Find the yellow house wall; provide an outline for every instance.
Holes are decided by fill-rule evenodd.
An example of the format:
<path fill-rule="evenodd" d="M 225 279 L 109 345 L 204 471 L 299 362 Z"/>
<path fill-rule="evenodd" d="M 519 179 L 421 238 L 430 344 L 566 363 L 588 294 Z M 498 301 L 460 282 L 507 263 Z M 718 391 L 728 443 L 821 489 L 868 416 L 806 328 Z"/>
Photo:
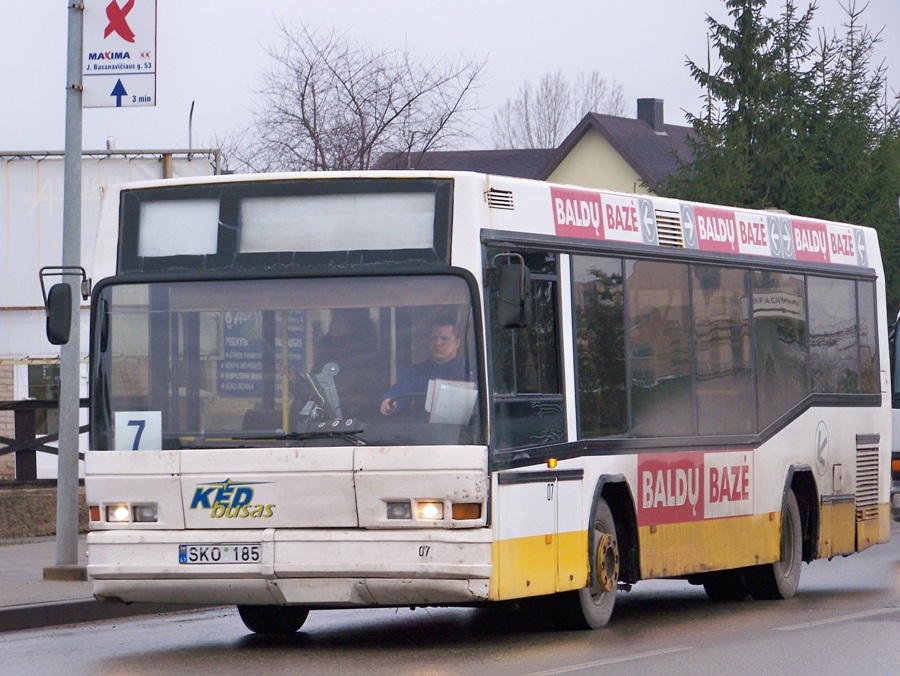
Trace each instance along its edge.
<path fill-rule="evenodd" d="M 597 130 L 590 129 L 546 179 L 550 182 L 578 185 L 589 188 L 640 194 L 647 194 L 651 191 L 642 185 L 642 179 Z"/>

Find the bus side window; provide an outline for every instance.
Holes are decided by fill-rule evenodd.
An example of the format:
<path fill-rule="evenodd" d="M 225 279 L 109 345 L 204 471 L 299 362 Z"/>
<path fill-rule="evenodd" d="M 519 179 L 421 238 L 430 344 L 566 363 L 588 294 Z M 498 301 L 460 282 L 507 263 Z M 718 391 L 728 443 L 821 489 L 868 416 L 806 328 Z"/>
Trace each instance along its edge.
<path fill-rule="evenodd" d="M 519 252 L 529 268 L 531 277 L 530 309 L 525 314 L 531 318 L 527 326 L 522 328 L 506 328 L 500 320 L 498 288 L 494 285 L 489 288 L 491 357 L 494 394 L 494 443 L 496 448 L 502 449 L 562 441 L 565 437 L 564 408 L 559 370 L 557 281 L 556 254 Z M 501 252 L 497 250 L 488 250 L 488 261 Z"/>
<path fill-rule="evenodd" d="M 622 259 L 594 256 L 573 256 L 573 308 L 575 339 L 578 422 L 578 438 L 593 438 L 628 433 L 628 420 Z"/>
<path fill-rule="evenodd" d="M 731 434 L 747 434 L 756 432 L 755 387 L 752 369 L 750 318 L 743 305 L 750 293 L 750 271 L 723 267 L 693 265 L 692 269 L 692 305 L 693 315 L 695 375 L 694 394 L 697 409 L 698 433 L 702 435 Z"/>
<path fill-rule="evenodd" d="M 692 382 L 692 348 L 688 265 L 678 263 L 629 259 L 625 261 L 625 318 L 631 371 L 629 384 L 632 420 L 632 433 L 634 437 L 683 436 L 695 433 Z"/>
<path fill-rule="evenodd" d="M 766 271 L 755 271 L 752 278 L 753 306 L 753 319 L 756 342 L 756 359 L 759 430 L 763 430 L 810 393 L 809 383 L 806 312 L 807 302 L 803 275 Z"/>

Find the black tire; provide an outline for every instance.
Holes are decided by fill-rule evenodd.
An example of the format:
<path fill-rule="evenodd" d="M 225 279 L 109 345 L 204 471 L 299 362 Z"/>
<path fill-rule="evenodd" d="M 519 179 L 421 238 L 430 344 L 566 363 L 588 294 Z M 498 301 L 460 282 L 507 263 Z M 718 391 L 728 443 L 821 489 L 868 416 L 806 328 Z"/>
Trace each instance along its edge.
<path fill-rule="evenodd" d="M 299 630 L 307 619 L 309 612 L 307 608 L 299 606 L 282 606 L 238 605 L 238 612 L 247 629 L 258 634 L 276 634 L 283 635 L 292 634 Z"/>
<path fill-rule="evenodd" d="M 740 601 L 745 599 L 750 594 L 741 569 L 718 571 L 703 574 L 701 580 L 705 591 L 710 600 L 718 602 Z"/>
<path fill-rule="evenodd" d="M 560 618 L 562 624 L 565 628 L 578 629 L 598 629 L 607 626 L 613 612 L 618 582 L 619 562 L 619 553 L 614 519 L 608 505 L 604 499 L 599 498 L 595 506 L 589 538 L 589 553 L 590 559 L 589 586 L 576 591 L 565 593 L 559 608 L 563 614 Z"/>
<path fill-rule="evenodd" d="M 756 600 L 776 600 L 793 598 L 799 585 L 802 559 L 802 523 L 796 498 L 792 490 L 788 490 L 783 507 L 780 560 L 775 563 L 751 567 L 744 570 L 744 576 L 750 593 Z"/>

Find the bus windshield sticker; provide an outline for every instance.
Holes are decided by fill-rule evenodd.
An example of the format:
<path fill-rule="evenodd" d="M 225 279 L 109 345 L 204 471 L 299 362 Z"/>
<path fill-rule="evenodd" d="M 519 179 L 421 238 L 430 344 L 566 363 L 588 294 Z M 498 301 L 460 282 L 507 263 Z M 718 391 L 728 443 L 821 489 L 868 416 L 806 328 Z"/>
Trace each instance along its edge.
<path fill-rule="evenodd" d="M 114 419 L 115 429 L 115 450 L 158 450 L 162 448 L 161 411 L 117 411 Z"/>

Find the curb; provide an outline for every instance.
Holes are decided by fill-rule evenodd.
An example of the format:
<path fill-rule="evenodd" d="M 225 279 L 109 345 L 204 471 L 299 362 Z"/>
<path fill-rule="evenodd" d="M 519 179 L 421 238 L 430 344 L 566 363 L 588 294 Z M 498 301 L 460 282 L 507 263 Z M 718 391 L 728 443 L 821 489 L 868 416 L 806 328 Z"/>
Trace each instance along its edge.
<path fill-rule="evenodd" d="M 116 601 L 100 602 L 93 599 L 30 604 L 0 608 L 0 633 L 114 619 L 148 615 L 175 613 L 209 608 L 211 606 L 178 604 L 144 603 L 134 603 L 128 604 Z"/>

